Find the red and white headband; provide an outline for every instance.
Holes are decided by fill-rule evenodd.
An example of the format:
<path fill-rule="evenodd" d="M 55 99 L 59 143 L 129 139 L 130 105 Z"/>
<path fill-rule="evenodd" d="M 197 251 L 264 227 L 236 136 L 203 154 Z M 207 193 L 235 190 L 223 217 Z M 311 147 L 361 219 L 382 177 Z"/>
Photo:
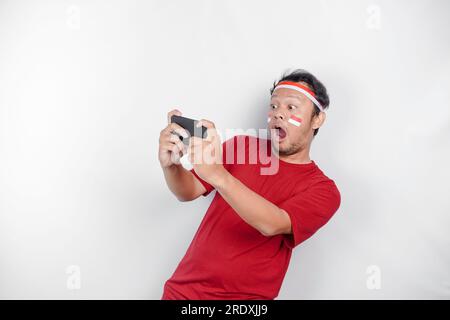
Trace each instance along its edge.
<path fill-rule="evenodd" d="M 318 107 L 320 111 L 324 112 L 324 108 L 322 106 L 318 101 L 315 96 L 315 94 L 311 89 L 306 86 L 296 82 L 290 81 L 282 81 L 278 83 L 274 89 L 274 91 L 281 88 L 285 88 L 295 90 L 302 93 L 309 99 Z"/>

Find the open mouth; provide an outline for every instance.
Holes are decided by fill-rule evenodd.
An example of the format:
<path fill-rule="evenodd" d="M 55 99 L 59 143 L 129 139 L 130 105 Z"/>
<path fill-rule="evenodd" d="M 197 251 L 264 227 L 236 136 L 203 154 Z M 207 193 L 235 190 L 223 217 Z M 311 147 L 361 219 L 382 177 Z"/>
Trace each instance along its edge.
<path fill-rule="evenodd" d="M 287 136 L 287 132 L 283 128 L 279 126 L 276 126 L 274 127 L 276 136 L 280 142 L 282 140 Z"/>

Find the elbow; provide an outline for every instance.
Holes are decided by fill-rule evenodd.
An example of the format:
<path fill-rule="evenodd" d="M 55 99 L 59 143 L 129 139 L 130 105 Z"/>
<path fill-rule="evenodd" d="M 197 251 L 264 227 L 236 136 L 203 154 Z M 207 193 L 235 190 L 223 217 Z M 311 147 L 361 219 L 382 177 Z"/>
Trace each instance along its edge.
<path fill-rule="evenodd" d="M 283 210 L 281 210 L 281 219 L 272 219 L 275 221 L 272 221 L 258 228 L 261 234 L 267 237 L 270 237 L 281 234 L 289 234 L 293 231 L 291 230 L 292 226 L 291 221 L 289 215 Z"/>
<path fill-rule="evenodd" d="M 281 234 L 290 234 L 291 232 L 291 225 L 289 224 L 287 225 L 270 225 L 262 227 L 261 227 L 258 229 L 260 233 L 264 236 L 269 237 L 275 236 Z"/>
<path fill-rule="evenodd" d="M 263 236 L 267 237 L 271 237 L 277 235 L 278 233 L 276 229 L 270 226 L 264 226 L 266 227 L 261 227 L 260 226 L 259 231 Z"/>
<path fill-rule="evenodd" d="M 193 200 L 193 199 L 186 197 L 181 196 L 177 196 L 177 200 L 180 202 L 188 202 L 192 200 Z"/>
<path fill-rule="evenodd" d="M 269 237 L 274 236 L 272 234 L 268 232 L 260 231 L 261 234 L 266 237 Z"/>
<path fill-rule="evenodd" d="M 176 195 L 177 200 L 181 202 L 188 202 L 196 199 L 200 196 L 193 194 L 187 194 L 189 195 L 183 194 L 185 195 Z"/>

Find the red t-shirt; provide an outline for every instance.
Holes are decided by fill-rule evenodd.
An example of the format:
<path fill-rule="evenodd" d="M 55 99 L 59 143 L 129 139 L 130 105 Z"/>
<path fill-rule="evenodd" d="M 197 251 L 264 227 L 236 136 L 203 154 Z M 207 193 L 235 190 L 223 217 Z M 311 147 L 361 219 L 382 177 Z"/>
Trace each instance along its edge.
<path fill-rule="evenodd" d="M 171 277 L 165 284 L 162 299 L 273 299 L 277 297 L 290 260 L 292 249 L 310 237 L 329 220 L 340 206 L 340 194 L 333 180 L 329 179 L 318 167 L 314 161 L 306 164 L 293 164 L 280 160 L 274 162 L 269 140 L 243 135 L 229 139 L 222 144 L 224 166 L 231 174 L 249 188 L 288 213 L 290 217 L 293 233 L 288 235 L 265 236 L 244 221 L 217 191 L 185 255 Z M 206 188 L 204 196 L 208 195 L 214 188 L 190 170 Z M 278 169 L 275 174 L 262 174 L 261 169 L 275 168 L 278 161 Z"/>

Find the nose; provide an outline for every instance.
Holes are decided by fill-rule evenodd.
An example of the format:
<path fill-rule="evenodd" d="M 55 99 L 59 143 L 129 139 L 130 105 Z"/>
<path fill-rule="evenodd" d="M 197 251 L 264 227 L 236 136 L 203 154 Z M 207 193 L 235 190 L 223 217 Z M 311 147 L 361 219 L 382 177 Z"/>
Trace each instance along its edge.
<path fill-rule="evenodd" d="M 274 114 L 275 119 L 277 119 L 284 120 L 285 118 L 285 117 L 282 112 L 279 111 Z"/>

